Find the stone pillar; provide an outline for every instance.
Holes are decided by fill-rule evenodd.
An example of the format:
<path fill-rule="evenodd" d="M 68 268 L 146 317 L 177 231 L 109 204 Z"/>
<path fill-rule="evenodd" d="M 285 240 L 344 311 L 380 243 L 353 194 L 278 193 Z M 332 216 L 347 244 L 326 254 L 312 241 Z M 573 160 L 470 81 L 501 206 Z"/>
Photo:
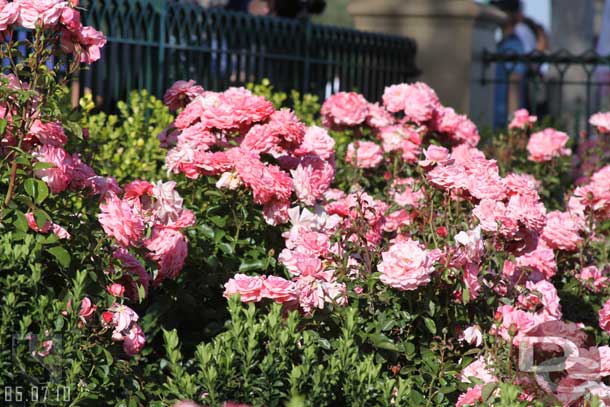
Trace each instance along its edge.
<path fill-rule="evenodd" d="M 552 0 L 552 14 L 550 44 L 552 51 L 567 50 L 571 53 L 577 55 L 589 50 L 595 49 L 596 45 L 594 42 L 595 0 Z M 588 118 L 584 117 L 586 108 L 586 76 L 584 70 L 579 66 L 572 66 L 566 73 L 565 80 L 572 82 L 582 82 L 582 85 L 565 85 L 562 89 L 552 88 L 551 106 L 552 112 L 558 115 L 560 107 L 558 103 L 558 92 L 562 91 L 562 100 L 561 113 L 563 121 L 567 125 L 567 129 L 573 136 L 577 136 L 579 130 L 585 129 Z M 591 94 L 591 108 L 594 108 L 595 95 Z M 558 72 L 551 70 L 550 75 L 558 77 Z M 593 93 L 597 90 L 594 86 Z"/>
<path fill-rule="evenodd" d="M 493 113 L 493 85 L 482 86 L 478 83 L 482 72 L 480 61 L 482 49 L 495 50 L 495 31 L 505 18 L 504 14 L 495 8 L 489 6 L 478 4 L 471 0 L 351 0 L 348 9 L 354 20 L 355 27 L 358 29 L 405 36 L 415 39 L 417 43 L 417 65 L 423 71 L 420 79 L 434 88 L 445 105 L 453 107 L 459 112 L 468 114 L 478 123 L 491 125 Z"/>

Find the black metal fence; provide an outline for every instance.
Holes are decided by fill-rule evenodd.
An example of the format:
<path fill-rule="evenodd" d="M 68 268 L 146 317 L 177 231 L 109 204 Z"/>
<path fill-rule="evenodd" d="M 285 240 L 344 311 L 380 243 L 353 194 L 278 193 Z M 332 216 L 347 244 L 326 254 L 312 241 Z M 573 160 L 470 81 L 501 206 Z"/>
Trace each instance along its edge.
<path fill-rule="evenodd" d="M 564 126 L 575 135 L 581 130 L 589 129 L 588 118 L 599 110 L 610 110 L 610 56 L 599 55 L 592 50 L 578 55 L 562 50 L 554 53 L 545 53 L 535 52 L 527 55 L 503 54 L 488 52 L 483 53 L 483 70 L 480 83 L 497 88 L 512 83 L 518 83 L 522 98 L 522 106 L 541 117 L 550 118 L 554 122 Z M 510 79 L 515 71 L 521 74 L 518 79 Z M 507 103 L 496 99 L 495 103 Z"/>
<path fill-rule="evenodd" d="M 177 79 L 194 79 L 207 89 L 217 90 L 269 78 L 277 90 L 287 91 L 294 89 L 323 97 L 338 90 L 358 90 L 371 100 L 379 100 L 385 86 L 394 83 L 411 81 L 419 74 L 415 64 L 416 47 L 414 41 L 406 38 L 313 24 L 307 21 L 255 16 L 212 9 L 204 9 L 195 4 L 175 1 L 153 0 L 90 0 L 82 3 L 87 8 L 86 23 L 104 32 L 109 40 L 102 52 L 102 59 L 83 75 L 81 82 L 92 89 L 94 95 L 101 97 L 105 109 L 111 107 L 117 100 L 124 99 L 130 90 L 144 88 L 159 96 Z"/>

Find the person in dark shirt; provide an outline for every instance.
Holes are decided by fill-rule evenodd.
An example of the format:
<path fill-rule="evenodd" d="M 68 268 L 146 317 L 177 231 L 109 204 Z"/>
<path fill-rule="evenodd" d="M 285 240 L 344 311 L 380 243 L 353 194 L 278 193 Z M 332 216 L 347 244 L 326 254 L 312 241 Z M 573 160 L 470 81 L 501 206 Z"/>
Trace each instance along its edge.
<path fill-rule="evenodd" d="M 527 68 L 526 64 L 520 63 L 496 63 L 496 79 L 494 103 L 494 129 L 502 128 L 506 127 L 509 114 L 525 106 L 525 99 L 524 78 L 527 72 Z M 502 28 L 502 38 L 497 47 L 498 54 L 514 54 L 521 55 L 526 53 L 525 45 L 517 33 L 515 28 L 523 19 L 521 4 L 520 0 L 494 0 L 490 3 L 507 13 L 508 19 Z"/>

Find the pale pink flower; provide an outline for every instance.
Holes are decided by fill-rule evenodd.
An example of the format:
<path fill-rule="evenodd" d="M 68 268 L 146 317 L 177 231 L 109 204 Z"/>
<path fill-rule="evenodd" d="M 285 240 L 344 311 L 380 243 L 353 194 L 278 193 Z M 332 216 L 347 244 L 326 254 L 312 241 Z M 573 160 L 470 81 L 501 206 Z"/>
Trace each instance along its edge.
<path fill-rule="evenodd" d="M 297 279 L 296 284 L 297 295 L 300 307 L 308 315 L 312 313 L 315 308 L 323 309 L 325 302 L 325 295 L 323 282 L 312 276 L 302 276 Z"/>
<path fill-rule="evenodd" d="M 60 18 L 60 23 L 64 25 L 69 31 L 76 32 L 82 26 L 81 21 L 81 17 L 79 11 L 72 7 L 65 7 L 62 11 Z"/>
<path fill-rule="evenodd" d="M 550 161 L 554 158 L 562 156 L 567 156 L 571 154 L 571 150 L 566 148 L 566 145 L 569 140 L 569 136 L 565 133 L 549 128 L 545 129 L 545 130 L 532 134 L 527 144 L 528 158 L 529 160 L 540 163 Z"/>
<path fill-rule="evenodd" d="M 335 141 L 328 133 L 325 129 L 317 126 L 310 126 L 306 130 L 302 144 L 299 147 L 294 153 L 299 156 L 314 154 L 323 159 L 328 159 L 334 156 Z"/>
<path fill-rule="evenodd" d="M 381 106 L 377 103 L 369 104 L 368 115 L 366 122 L 369 126 L 373 128 L 378 129 L 389 126 L 393 124 L 395 120 L 392 114 L 386 110 L 383 106 Z"/>
<path fill-rule="evenodd" d="M 65 1 L 55 0 L 15 0 L 18 6 L 19 10 L 18 24 L 23 27 L 29 29 L 34 29 L 38 23 L 46 27 L 54 26 L 58 22 L 63 10 L 69 4 Z"/>
<path fill-rule="evenodd" d="M 408 120 L 418 124 L 426 122 L 432 119 L 437 109 L 441 107 L 438 97 L 434 91 L 427 85 L 420 82 L 412 84 L 402 84 L 386 87 L 383 97 L 383 101 L 386 108 L 391 112 L 395 113 L 401 111 L 405 112 L 405 118 Z"/>
<path fill-rule="evenodd" d="M 485 383 L 493 383 L 498 381 L 497 377 L 492 373 L 484 356 L 481 356 L 475 360 L 461 371 L 459 378 L 462 382 L 467 383 L 471 383 L 473 377 L 480 380 Z"/>
<path fill-rule="evenodd" d="M 101 48 L 105 46 L 106 42 L 106 36 L 92 27 L 86 26 L 77 31 L 77 39 L 82 48 L 80 58 L 82 63 L 90 64 L 100 59 L 101 55 Z"/>
<path fill-rule="evenodd" d="M 515 195 L 520 195 L 529 196 L 535 199 L 539 199 L 538 191 L 540 187 L 540 182 L 531 175 L 525 174 L 509 173 L 504 179 L 504 183 L 508 197 Z"/>
<path fill-rule="evenodd" d="M 106 289 L 108 293 L 116 297 L 123 297 L 123 296 L 125 292 L 125 287 L 121 284 L 117 283 L 113 283 L 113 284 L 107 286 Z"/>
<path fill-rule="evenodd" d="M 465 329 L 460 337 L 461 340 L 473 346 L 478 347 L 482 345 L 483 341 L 483 335 L 481 329 L 478 325 L 473 325 Z"/>
<path fill-rule="evenodd" d="M 424 155 L 425 159 L 417 163 L 425 169 L 429 169 L 436 164 L 446 165 L 450 163 L 451 158 L 449 152 L 445 147 L 433 145 L 430 145 L 427 149 L 423 150 Z"/>
<path fill-rule="evenodd" d="M 201 407 L 199 404 L 194 402 L 195 401 L 187 400 L 181 400 L 172 405 L 172 407 Z"/>
<path fill-rule="evenodd" d="M 381 274 L 380 280 L 385 284 L 400 290 L 414 290 L 430 282 L 430 276 L 434 270 L 434 263 L 430 257 L 428 252 L 421 244 L 413 240 L 409 239 L 399 241 L 392 244 L 387 251 L 382 252 L 382 260 L 377 267 Z"/>
<path fill-rule="evenodd" d="M 159 181 L 150 188 L 154 199 L 152 207 L 156 221 L 166 225 L 171 225 L 179 220 L 184 211 L 183 207 L 183 199 L 175 189 L 176 183 L 175 181 L 170 181 L 163 183 Z M 125 195 L 127 195 L 127 189 Z"/>
<path fill-rule="evenodd" d="M 465 393 L 463 393 L 459 396 L 455 407 L 467 407 L 479 405 L 482 401 L 482 391 L 485 384 L 478 384 L 473 387 L 468 389 Z"/>
<path fill-rule="evenodd" d="M 578 249 L 578 246 L 583 240 L 580 232 L 584 231 L 584 225 L 581 219 L 567 212 L 553 211 L 547 215 L 547 221 L 542 234 L 542 238 L 548 246 L 554 249 L 569 251 L 574 251 Z"/>
<path fill-rule="evenodd" d="M 322 198 L 325 191 L 329 188 L 332 181 L 334 180 L 335 170 L 333 165 L 327 161 L 324 161 L 314 156 L 303 158 L 296 169 L 291 171 L 295 192 L 298 199 L 308 205 L 313 205 L 318 199 Z"/>
<path fill-rule="evenodd" d="M 68 139 L 64 132 L 63 128 L 59 122 L 53 122 L 43 123 L 39 120 L 35 120 L 30 129 L 28 135 L 34 137 L 42 144 L 46 144 L 61 148 L 68 140 Z"/>
<path fill-rule="evenodd" d="M 7 3 L 6 0 L 2 0 L 0 3 L 0 33 L 5 31 L 12 25 L 16 22 L 19 16 L 19 2 L 13 2 Z"/>
<path fill-rule="evenodd" d="M 367 118 L 369 110 L 369 104 L 363 96 L 354 92 L 339 92 L 329 97 L 324 103 L 321 108 L 322 121 L 326 127 L 334 128 L 338 128 L 346 126 L 356 126 L 362 124 Z"/>
<path fill-rule="evenodd" d="M 557 266 L 555 260 L 555 256 L 553 250 L 547 246 L 542 242 L 539 243 L 535 250 L 517 257 L 515 260 L 518 267 L 528 268 L 540 274 L 541 278 L 549 279 L 557 273 Z"/>
<path fill-rule="evenodd" d="M 154 227 L 152 231 L 151 237 L 144 242 L 144 246 L 151 252 L 147 256 L 158 263 L 159 270 L 158 274 L 154 281 L 155 284 L 159 284 L 163 279 L 175 279 L 183 268 L 188 252 L 188 247 L 185 236 L 178 231 L 171 228 L 162 228 Z"/>
<path fill-rule="evenodd" d="M 509 129 L 527 129 L 533 127 L 537 120 L 537 116 L 530 115 L 526 109 L 520 109 L 516 111 L 515 110 L 513 118 L 509 125 Z"/>
<path fill-rule="evenodd" d="M 347 162 L 359 168 L 374 168 L 378 166 L 383 159 L 383 152 L 380 146 L 374 142 L 366 141 L 356 141 L 349 144 L 347 148 L 346 161 Z"/>
<path fill-rule="evenodd" d="M 610 333 L 610 300 L 607 300 L 604 304 L 602 308 L 600 310 L 598 314 L 599 318 L 599 324 L 600 328 L 609 333 Z"/>
<path fill-rule="evenodd" d="M 123 338 L 124 332 L 128 330 L 132 325 L 134 323 L 138 321 L 139 317 L 136 312 L 129 307 L 125 305 L 117 304 L 115 303 L 109 310 L 112 314 L 112 324 L 114 327 L 113 339 L 118 340 L 122 340 Z"/>
<path fill-rule="evenodd" d="M 605 270 L 600 270 L 594 265 L 583 268 L 580 272 L 574 276 L 593 292 L 598 292 L 607 287 L 608 287 L 609 281 L 608 277 L 605 274 Z"/>
<path fill-rule="evenodd" d="M 50 145 L 42 145 L 31 153 L 37 162 L 53 164 L 53 167 L 36 170 L 35 175 L 44 181 L 48 186 L 52 193 L 59 193 L 67 189 L 72 179 L 72 167 L 73 163 L 72 158 L 63 148 Z"/>
<path fill-rule="evenodd" d="M 481 140 L 477 129 L 473 122 L 464 115 L 457 114 L 452 108 L 446 107 L 439 107 L 436 111 L 435 120 L 432 127 L 437 131 L 446 135 L 451 143 L 455 145 L 464 144 L 474 147 Z"/>
<path fill-rule="evenodd" d="M 297 299 L 296 286 L 294 282 L 275 276 L 269 276 L 263 280 L 263 287 L 262 296 L 273 300 L 279 303 L 294 301 Z"/>
<path fill-rule="evenodd" d="M 265 290 L 264 279 L 260 276 L 253 276 L 253 277 L 242 274 L 237 274 L 224 285 L 225 289 L 223 297 L 228 298 L 236 294 L 240 294 L 240 298 L 242 302 L 258 302 L 263 298 L 263 294 Z"/>
<path fill-rule="evenodd" d="M 113 193 L 109 193 L 104 202 L 100 204 L 101 213 L 97 216 L 99 221 L 107 235 L 115 238 L 119 244 L 125 247 L 130 245 L 134 246 L 138 246 L 143 235 L 145 225 L 142 218 L 126 200 L 121 200 Z"/>
<path fill-rule="evenodd" d="M 604 113 L 600 112 L 590 116 L 589 123 L 596 128 L 599 133 L 610 133 L 610 112 L 606 112 Z"/>
<path fill-rule="evenodd" d="M 124 336 L 123 341 L 123 350 L 130 356 L 137 354 L 144 348 L 146 341 L 144 334 L 140 326 L 134 323 L 129 330 Z"/>
<path fill-rule="evenodd" d="M 177 110 L 184 107 L 192 101 L 196 97 L 204 93 L 204 89 L 193 80 L 186 81 L 180 80 L 174 83 L 165 93 L 163 97 L 163 102 L 170 110 Z"/>
<path fill-rule="evenodd" d="M 267 224 L 274 226 L 286 223 L 289 219 L 288 209 L 290 206 L 290 202 L 287 200 L 271 200 L 263 205 L 263 216 Z"/>
<path fill-rule="evenodd" d="M 425 198 L 423 187 L 417 187 L 415 178 L 394 178 L 390 191 L 390 196 L 396 204 L 403 206 L 410 206 L 414 208 L 419 207 Z"/>

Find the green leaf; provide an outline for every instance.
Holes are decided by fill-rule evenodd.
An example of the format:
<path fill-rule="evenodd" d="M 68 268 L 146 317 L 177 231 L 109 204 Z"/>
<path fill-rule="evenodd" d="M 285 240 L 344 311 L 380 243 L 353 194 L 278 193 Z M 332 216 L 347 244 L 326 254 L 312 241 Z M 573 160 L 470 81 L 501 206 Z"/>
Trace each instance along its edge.
<path fill-rule="evenodd" d="M 484 386 L 481 392 L 481 396 L 483 403 L 487 402 L 497 387 L 497 383 L 489 383 Z"/>
<path fill-rule="evenodd" d="M 424 322 L 427 328 L 432 334 L 436 334 L 437 330 L 435 322 L 431 319 L 427 317 L 424 317 Z"/>
<path fill-rule="evenodd" d="M 3 135 L 6 129 L 8 122 L 6 119 L 2 118 L 0 120 L 0 135 Z"/>
<path fill-rule="evenodd" d="M 18 210 L 15 211 L 16 217 L 16 218 L 14 222 L 14 225 L 18 231 L 27 232 L 29 228 L 28 225 L 27 219 L 24 213 Z"/>
<path fill-rule="evenodd" d="M 49 190 L 45 182 L 41 181 L 42 180 L 37 180 L 36 185 L 36 189 L 37 189 L 35 198 L 36 202 L 36 203 L 41 204 L 49 195 Z"/>
<path fill-rule="evenodd" d="M 37 209 L 38 210 L 34 210 L 34 215 L 37 227 L 41 229 L 47 224 L 50 220 L 49 216 L 44 211 Z"/>
<path fill-rule="evenodd" d="M 60 246 L 56 246 L 51 248 L 47 249 L 47 252 L 53 255 L 57 260 L 61 266 L 65 268 L 69 267 L 69 266 L 71 262 L 71 257 L 67 250 Z"/>
<path fill-rule="evenodd" d="M 248 272 L 256 270 L 260 270 L 264 268 L 264 263 L 259 260 L 253 260 L 255 261 L 250 261 L 242 262 L 239 267 L 239 272 L 241 273 Z"/>
<path fill-rule="evenodd" d="M 35 179 L 31 178 L 25 180 L 23 184 L 24 186 L 25 191 L 30 197 L 35 198 L 36 194 L 36 186 Z"/>

